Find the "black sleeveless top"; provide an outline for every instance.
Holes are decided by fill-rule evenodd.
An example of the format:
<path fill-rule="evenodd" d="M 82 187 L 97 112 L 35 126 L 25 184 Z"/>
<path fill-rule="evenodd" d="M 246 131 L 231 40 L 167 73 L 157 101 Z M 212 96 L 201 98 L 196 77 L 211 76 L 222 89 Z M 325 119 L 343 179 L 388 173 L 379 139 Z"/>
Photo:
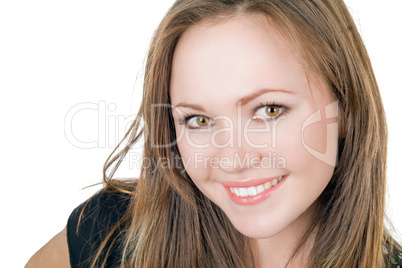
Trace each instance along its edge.
<path fill-rule="evenodd" d="M 113 227 L 119 220 L 126 210 L 129 204 L 129 196 L 121 193 L 112 194 L 101 190 L 94 195 L 88 202 L 85 202 L 72 211 L 67 223 L 67 238 L 71 268 L 89 268 L 102 242 Z M 121 257 L 122 233 L 125 230 L 119 229 L 114 235 L 117 239 L 117 243 L 112 248 L 112 252 L 108 258 L 106 267 L 119 267 Z M 80 224 L 78 226 L 79 216 L 83 212 Z"/>
<path fill-rule="evenodd" d="M 67 235 L 70 263 L 72 268 L 89 268 L 96 253 L 101 243 L 114 225 L 117 223 L 126 210 L 129 204 L 130 196 L 126 194 L 119 193 L 113 194 L 101 190 L 94 195 L 88 202 L 84 202 L 73 211 L 68 219 L 67 228 Z M 117 243 L 112 246 L 112 251 L 108 258 L 106 267 L 115 268 L 119 267 L 121 258 L 122 244 L 122 237 L 123 229 L 119 229 L 114 235 L 117 239 Z M 390 254 L 385 250 L 385 258 L 387 263 L 386 267 L 398 268 L 402 268 L 402 253 L 395 250 Z M 79 217 L 83 210 L 83 215 L 79 225 L 77 234 L 77 228 Z"/>

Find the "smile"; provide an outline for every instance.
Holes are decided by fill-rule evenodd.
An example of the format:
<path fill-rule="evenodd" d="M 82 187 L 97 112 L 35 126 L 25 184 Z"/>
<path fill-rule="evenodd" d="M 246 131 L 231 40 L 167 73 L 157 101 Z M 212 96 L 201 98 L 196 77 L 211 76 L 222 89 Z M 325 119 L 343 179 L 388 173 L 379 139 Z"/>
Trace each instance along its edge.
<path fill-rule="evenodd" d="M 283 176 L 279 176 L 273 180 L 257 186 L 247 187 L 248 188 L 231 187 L 229 188 L 231 192 L 240 197 L 255 196 L 269 189 L 279 183 L 283 178 Z"/>
<path fill-rule="evenodd" d="M 267 199 L 272 193 L 276 192 L 287 179 L 288 175 L 282 175 L 274 178 L 264 179 L 260 179 L 242 182 L 238 181 L 234 182 L 227 182 L 223 183 L 226 190 L 229 196 L 234 203 L 241 205 L 253 205 L 261 202 Z"/>

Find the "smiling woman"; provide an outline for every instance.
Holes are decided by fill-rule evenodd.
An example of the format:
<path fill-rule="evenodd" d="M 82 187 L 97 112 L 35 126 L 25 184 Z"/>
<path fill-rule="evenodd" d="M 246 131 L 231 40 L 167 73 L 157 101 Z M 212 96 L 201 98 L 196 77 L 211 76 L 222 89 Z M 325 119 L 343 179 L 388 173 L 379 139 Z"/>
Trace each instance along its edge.
<path fill-rule="evenodd" d="M 401 247 L 385 229 L 385 175 L 387 136 L 384 111 L 376 82 L 366 50 L 346 7 L 341 0 L 328 1 L 234 0 L 228 1 L 206 0 L 180 0 L 174 4 L 164 18 L 154 36 L 147 59 L 143 98 L 138 116 L 127 133 L 128 145 L 115 156 L 108 159 L 104 171 L 106 187 L 71 213 L 66 229 L 33 257 L 28 266 L 52 267 L 69 263 L 73 267 L 386 267 L 397 267 L 402 258 Z M 144 160 L 153 166 L 143 165 L 138 181 L 120 181 L 112 178 L 131 146 L 144 136 Z M 115 164 L 110 176 L 106 171 Z"/>
<path fill-rule="evenodd" d="M 264 248 L 264 254 L 258 258 L 261 267 L 275 266 L 280 267 L 285 264 L 283 257 L 289 254 L 286 250 L 287 245 L 295 243 L 294 238 L 301 237 L 314 220 L 314 210 L 312 206 L 328 184 L 334 172 L 338 137 L 338 127 L 327 128 L 327 122 L 323 120 L 303 129 L 303 124 L 310 115 L 327 107 L 335 101 L 325 83 L 319 81 L 317 76 L 306 76 L 307 72 L 295 51 L 264 15 L 240 15 L 221 22 L 216 22 L 212 25 L 200 23 L 184 33 L 177 44 L 173 58 L 170 86 L 170 95 L 172 106 L 185 101 L 203 105 L 202 111 L 192 105 L 181 106 L 182 112 L 195 110 L 203 113 L 183 119 L 186 124 L 182 124 L 182 119 L 177 119 L 175 125 L 178 149 L 183 161 L 189 163 L 186 172 L 200 191 L 222 209 L 236 229 L 248 237 L 255 238 L 259 248 Z M 285 160 L 285 165 L 268 169 L 261 164 L 270 153 Z M 305 145 L 317 151 L 323 151 L 334 160 L 328 164 L 308 152 Z M 228 165 L 209 165 L 210 159 L 227 160 Z M 274 237 L 282 237 L 282 247 Z M 273 88 L 282 90 L 257 90 L 261 88 Z M 190 133 L 180 139 L 180 132 Z M 195 158 L 196 154 L 201 155 L 204 161 Z M 207 132 L 198 130 L 207 127 L 211 128 Z M 198 144 L 210 144 L 202 149 Z M 230 124 L 240 131 L 232 131 Z M 326 108 L 325 113 L 335 113 Z M 275 120 L 279 123 L 272 127 Z M 250 159 L 254 159 L 252 166 Z"/>

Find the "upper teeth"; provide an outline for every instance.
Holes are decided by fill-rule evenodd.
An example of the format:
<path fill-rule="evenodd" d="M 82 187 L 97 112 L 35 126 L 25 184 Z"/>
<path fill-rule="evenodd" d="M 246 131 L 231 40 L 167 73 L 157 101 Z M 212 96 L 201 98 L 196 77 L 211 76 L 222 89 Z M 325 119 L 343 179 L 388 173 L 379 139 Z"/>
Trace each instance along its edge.
<path fill-rule="evenodd" d="M 239 188 L 237 187 L 230 187 L 230 191 L 236 195 L 240 197 L 255 196 L 261 193 L 275 185 L 282 180 L 282 176 L 278 176 L 280 177 L 276 178 L 273 180 L 257 186 Z"/>

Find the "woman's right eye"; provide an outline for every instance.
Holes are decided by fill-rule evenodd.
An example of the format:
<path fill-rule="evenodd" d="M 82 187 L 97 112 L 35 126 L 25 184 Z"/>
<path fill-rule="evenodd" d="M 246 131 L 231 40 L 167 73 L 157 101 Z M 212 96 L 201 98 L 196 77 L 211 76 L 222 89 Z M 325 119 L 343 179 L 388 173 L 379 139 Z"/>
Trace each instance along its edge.
<path fill-rule="evenodd" d="M 188 124 L 190 127 L 191 128 L 207 127 L 211 120 L 204 116 L 197 116 L 192 118 L 188 121 Z"/>
<path fill-rule="evenodd" d="M 199 129 L 206 128 L 210 125 L 213 124 L 213 120 L 205 116 L 199 115 L 194 115 L 185 115 L 183 116 L 184 118 L 181 123 L 182 124 L 183 124 L 190 129 Z"/>

